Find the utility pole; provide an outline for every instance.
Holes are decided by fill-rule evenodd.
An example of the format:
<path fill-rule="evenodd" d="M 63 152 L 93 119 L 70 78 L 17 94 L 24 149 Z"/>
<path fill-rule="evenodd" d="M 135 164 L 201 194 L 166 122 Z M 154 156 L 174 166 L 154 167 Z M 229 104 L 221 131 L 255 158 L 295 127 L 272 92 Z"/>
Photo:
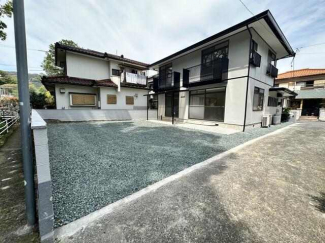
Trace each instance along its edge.
<path fill-rule="evenodd" d="M 17 71 L 19 98 L 20 119 L 21 139 L 21 143 L 24 175 L 25 195 L 26 210 L 27 218 L 27 223 L 31 226 L 35 224 L 35 203 L 34 180 L 31 140 L 30 113 L 29 83 L 28 78 L 27 54 L 26 43 L 25 21 L 24 8 L 24 0 L 13 0 L 14 25 Z"/>

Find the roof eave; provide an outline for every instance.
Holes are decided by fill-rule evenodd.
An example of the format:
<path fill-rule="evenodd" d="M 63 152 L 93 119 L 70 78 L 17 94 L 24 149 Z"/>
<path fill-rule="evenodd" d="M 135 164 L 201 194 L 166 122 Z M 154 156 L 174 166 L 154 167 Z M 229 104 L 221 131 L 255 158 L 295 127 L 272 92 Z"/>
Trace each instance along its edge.
<path fill-rule="evenodd" d="M 231 27 L 196 43 L 181 50 L 164 58 L 149 65 L 149 67 L 152 67 L 164 62 L 165 62 L 178 56 L 186 52 L 203 45 L 214 40 L 237 30 L 238 29 L 249 26 L 251 24 L 264 18 L 278 39 L 279 39 L 283 46 L 286 50 L 288 54 L 287 56 L 280 58 L 281 59 L 287 57 L 295 56 L 295 53 L 279 27 L 273 16 L 269 10 L 267 10 L 250 18 Z"/>

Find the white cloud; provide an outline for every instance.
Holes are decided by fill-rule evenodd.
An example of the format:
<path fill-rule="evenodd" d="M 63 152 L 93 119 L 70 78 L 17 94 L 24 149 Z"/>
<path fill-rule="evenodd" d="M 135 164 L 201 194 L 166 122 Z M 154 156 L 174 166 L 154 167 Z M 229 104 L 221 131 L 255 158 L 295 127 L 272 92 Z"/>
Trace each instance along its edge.
<path fill-rule="evenodd" d="M 72 39 L 82 47 L 112 53 L 122 54 L 126 57 L 149 63 L 151 63 L 231 26 L 251 16 L 239 1 L 187 0 L 176 1 L 172 0 L 161 1 L 155 0 L 132 1 L 122 0 L 109 1 L 91 0 L 42 0 L 38 1 L 26 0 L 25 5 L 27 40 L 28 48 L 47 50 L 50 44 L 62 39 Z M 294 48 L 315 43 L 325 42 L 324 25 L 325 8 L 320 8 L 321 0 L 300 1 L 294 0 L 285 1 L 275 0 L 244 0 L 245 4 L 256 14 L 267 9 L 271 10 L 277 21 Z M 15 65 L 15 54 L 14 49 L 1 47 L 1 45 L 14 45 L 13 19 L 8 19 L 8 39 L 4 42 L 0 42 L 0 64 Z M 295 63 L 295 68 L 314 67 L 324 67 L 322 60 L 325 54 L 302 54 L 307 48 L 297 55 Z M 30 70 L 39 70 L 41 62 L 44 56 L 42 52 L 28 51 L 28 58 Z M 281 72 L 290 70 L 290 59 L 278 61 L 278 66 Z M 307 52 L 325 52 L 325 46 L 319 46 Z M 0 69 L 15 70 L 14 66 L 0 66 Z"/>

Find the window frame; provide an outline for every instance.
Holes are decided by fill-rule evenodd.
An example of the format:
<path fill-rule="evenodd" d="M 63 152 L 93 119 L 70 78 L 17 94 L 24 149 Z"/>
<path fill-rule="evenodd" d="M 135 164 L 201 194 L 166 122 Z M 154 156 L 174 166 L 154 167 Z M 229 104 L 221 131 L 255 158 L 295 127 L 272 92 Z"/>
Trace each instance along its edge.
<path fill-rule="evenodd" d="M 115 94 L 107 94 L 107 98 L 106 103 L 108 105 L 116 105 L 117 103 L 117 95 Z M 113 97 L 114 95 L 115 99 L 115 103 L 109 103 L 109 96 Z"/>
<path fill-rule="evenodd" d="M 252 52 L 258 52 L 258 43 L 254 40 L 252 38 L 252 50 L 251 48 Z M 256 45 L 256 49 L 254 48 Z"/>
<path fill-rule="evenodd" d="M 81 93 L 73 92 L 69 92 L 69 103 L 71 107 L 96 107 L 97 105 L 97 94 L 93 93 Z M 73 103 L 72 95 L 90 95 L 95 97 L 94 105 L 83 105 L 79 104 L 75 105 Z"/>
<path fill-rule="evenodd" d="M 278 105 L 278 98 L 276 97 L 268 96 L 268 107 L 277 107 Z"/>
<path fill-rule="evenodd" d="M 259 88 L 261 87 L 254 87 L 253 98 L 252 107 L 253 111 L 263 111 L 264 109 L 264 103 L 265 93 L 265 89 Z M 255 110 L 254 106 L 255 107 L 254 101 L 255 103 L 255 94 L 259 94 L 258 101 L 259 103 L 255 106 L 257 107 Z M 263 94 L 263 97 L 260 97 L 261 94 Z M 258 93 L 255 92 L 258 91 Z M 263 91 L 263 93 L 260 92 Z M 260 107 L 262 108 L 257 108 Z"/>
<path fill-rule="evenodd" d="M 125 104 L 127 105 L 134 105 L 134 96 L 125 96 Z M 132 104 L 130 103 L 128 103 L 128 98 L 132 98 L 133 101 Z"/>
<path fill-rule="evenodd" d="M 121 70 L 112 68 L 112 76 L 120 76 L 121 74 Z M 117 71 L 118 73 L 118 75 L 114 74 L 114 71 Z"/>

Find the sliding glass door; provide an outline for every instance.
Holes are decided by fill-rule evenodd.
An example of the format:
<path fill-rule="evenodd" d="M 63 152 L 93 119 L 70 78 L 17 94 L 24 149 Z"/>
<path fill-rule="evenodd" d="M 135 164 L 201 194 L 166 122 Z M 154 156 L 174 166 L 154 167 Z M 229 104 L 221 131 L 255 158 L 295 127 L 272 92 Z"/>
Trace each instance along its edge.
<path fill-rule="evenodd" d="M 190 99 L 189 118 L 192 119 L 208 120 L 224 122 L 225 93 L 225 86 L 220 88 L 215 88 L 211 89 L 201 90 L 190 91 Z"/>

